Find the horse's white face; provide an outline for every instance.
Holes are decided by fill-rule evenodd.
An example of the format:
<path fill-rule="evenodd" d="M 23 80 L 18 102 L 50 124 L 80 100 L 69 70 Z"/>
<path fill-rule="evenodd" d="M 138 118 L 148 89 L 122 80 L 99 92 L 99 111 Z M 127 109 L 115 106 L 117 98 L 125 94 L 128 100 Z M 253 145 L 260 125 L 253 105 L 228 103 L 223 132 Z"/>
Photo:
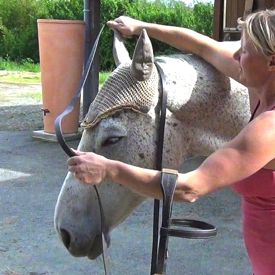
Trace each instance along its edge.
<path fill-rule="evenodd" d="M 156 158 L 157 126 L 155 113 L 141 114 L 130 111 L 121 111 L 113 116 L 102 120 L 95 128 L 84 130 L 78 149 L 82 151 L 94 152 L 109 158 L 118 160 L 141 167 L 154 168 L 156 164 Z M 59 196 L 55 211 L 55 227 L 64 244 L 72 255 L 77 256 L 87 256 L 92 259 L 95 258 L 102 253 L 101 246 L 101 221 L 98 202 L 96 195 L 95 190 L 92 186 L 85 185 L 76 180 L 74 176 L 69 172 L 66 177 Z M 102 182 L 98 187 L 106 221 L 107 230 L 108 232 L 124 220 L 144 199 L 144 198 L 134 193 L 120 185 L 110 182 Z M 175 129 L 175 123 L 167 124 L 167 132 L 176 134 L 174 135 L 167 135 L 168 142 L 173 143 L 176 152 L 170 150 L 165 152 L 166 162 L 169 162 L 169 167 L 177 167 L 181 157 L 180 149 L 181 139 L 175 132 L 169 130 L 170 127 Z"/>
<path fill-rule="evenodd" d="M 152 167 L 155 159 L 155 127 L 154 118 L 149 115 L 138 114 L 131 111 L 122 111 L 114 116 L 103 120 L 94 128 L 85 130 L 79 145 L 79 150 L 86 151 L 91 151 L 107 157 L 114 157 L 118 160 L 144 167 Z M 75 256 L 88 256 L 95 259 L 101 252 L 100 231 L 100 220 L 99 207 L 94 188 L 91 186 L 84 185 L 77 181 L 71 173 L 68 173 L 61 191 L 56 208 L 55 223 L 56 228 L 68 250 Z M 131 192 L 120 185 L 109 182 L 103 182 L 98 188 L 102 202 L 106 219 L 106 224 L 109 230 L 126 218 L 130 213 L 143 199 L 143 198 Z M 142 136 L 139 129 L 144 129 L 144 133 Z M 125 148 L 129 148 L 126 153 Z"/>

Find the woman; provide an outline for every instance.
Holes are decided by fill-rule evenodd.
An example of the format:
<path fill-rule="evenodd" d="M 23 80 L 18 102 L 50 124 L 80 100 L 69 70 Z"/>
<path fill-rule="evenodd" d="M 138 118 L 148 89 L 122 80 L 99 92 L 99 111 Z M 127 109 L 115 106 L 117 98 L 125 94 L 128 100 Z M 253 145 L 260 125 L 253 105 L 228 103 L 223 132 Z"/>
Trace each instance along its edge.
<path fill-rule="evenodd" d="M 251 122 L 231 141 L 211 155 L 195 170 L 185 174 L 179 174 L 174 200 L 192 202 L 209 193 L 225 186 L 233 185 L 235 190 L 241 194 L 243 203 L 243 226 L 245 243 L 252 266 L 255 275 L 275 275 L 275 269 L 275 12 L 266 10 L 252 14 L 239 24 L 242 30 L 241 48 L 236 52 L 224 47 L 222 43 L 188 29 L 142 22 L 128 17 L 120 17 L 107 23 L 109 27 L 117 30 L 125 37 L 139 34 L 141 29 L 145 28 L 149 36 L 169 44 L 181 50 L 191 52 L 203 58 L 223 73 L 248 87 L 250 95 L 252 112 Z M 92 153 L 77 152 L 78 156 L 70 158 L 68 162 L 69 169 L 82 182 L 88 184 L 98 184 L 108 177 L 114 182 L 121 184 L 143 195 L 158 198 L 162 197 L 160 186 L 160 172 L 133 166 L 117 161 L 111 160 Z"/>

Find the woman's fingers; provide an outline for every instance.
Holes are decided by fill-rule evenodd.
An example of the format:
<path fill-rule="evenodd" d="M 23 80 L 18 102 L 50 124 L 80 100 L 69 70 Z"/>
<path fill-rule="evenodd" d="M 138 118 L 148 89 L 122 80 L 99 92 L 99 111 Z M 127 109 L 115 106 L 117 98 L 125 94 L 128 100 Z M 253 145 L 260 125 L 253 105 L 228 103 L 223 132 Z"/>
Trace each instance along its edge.
<path fill-rule="evenodd" d="M 107 22 L 107 26 L 112 29 L 116 29 L 119 23 L 114 20 L 111 20 Z"/>
<path fill-rule="evenodd" d="M 70 149 L 77 155 L 83 155 L 87 153 L 85 152 L 81 152 L 83 151 L 76 150 L 72 148 Z"/>
<path fill-rule="evenodd" d="M 77 157 L 72 157 L 67 160 L 67 165 L 70 166 L 75 166 L 80 164 L 81 162 L 80 158 L 76 156 Z"/>
<path fill-rule="evenodd" d="M 136 20 L 126 16 L 122 16 L 112 20 L 108 21 L 107 24 L 108 27 L 119 32 L 123 38 L 131 38 L 135 33 L 140 23 L 140 21 Z"/>
<path fill-rule="evenodd" d="M 75 152 L 79 155 L 69 158 L 67 162 L 68 166 L 68 170 L 80 181 L 87 184 L 98 184 L 102 182 L 105 178 L 106 176 L 106 171 L 105 158 L 99 155 L 97 155 L 93 153 L 83 152 L 75 150 Z"/>

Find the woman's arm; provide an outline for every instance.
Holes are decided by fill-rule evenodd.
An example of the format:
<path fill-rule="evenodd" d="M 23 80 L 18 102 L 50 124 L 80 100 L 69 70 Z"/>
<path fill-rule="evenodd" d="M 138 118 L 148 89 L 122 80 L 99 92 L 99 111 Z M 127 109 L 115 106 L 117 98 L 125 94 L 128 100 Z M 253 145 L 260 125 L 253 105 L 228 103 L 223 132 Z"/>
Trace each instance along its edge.
<path fill-rule="evenodd" d="M 232 184 L 253 174 L 263 167 L 273 159 L 275 158 L 275 111 L 267 111 L 259 116 L 250 123 L 230 142 L 223 147 L 212 154 L 199 166 L 199 168 L 189 173 L 180 175 L 177 187 L 177 197 L 179 200 L 183 200 L 185 190 L 191 190 L 195 199 L 221 188 Z"/>
<path fill-rule="evenodd" d="M 180 50 L 190 52 L 201 57 L 211 64 L 224 74 L 238 81 L 239 81 L 239 68 L 238 63 L 232 58 L 236 48 L 228 45 L 228 43 L 218 42 L 213 39 L 192 30 L 186 28 L 162 25 L 140 21 L 126 16 L 122 16 L 114 20 L 107 22 L 109 27 L 118 31 L 125 37 L 130 37 L 134 35 L 139 35 L 142 29 L 146 29 L 149 36 L 153 38 L 168 44 Z"/>
<path fill-rule="evenodd" d="M 249 176 L 263 167 L 270 161 L 275 158 L 275 111 L 269 111 L 262 114 L 242 130 L 240 134 L 225 146 L 214 153 L 207 158 L 198 169 L 185 174 L 179 174 L 175 195 L 175 200 L 181 201 L 192 202 L 204 195 L 231 184 Z M 160 172 L 153 170 L 141 168 L 117 161 L 107 159 L 104 157 L 91 153 L 77 152 L 78 156 L 70 158 L 68 161 L 69 171 L 73 172 L 78 179 L 84 183 L 89 184 L 98 184 L 107 179 L 124 186 L 142 195 L 162 199 L 162 194 L 160 186 Z"/>

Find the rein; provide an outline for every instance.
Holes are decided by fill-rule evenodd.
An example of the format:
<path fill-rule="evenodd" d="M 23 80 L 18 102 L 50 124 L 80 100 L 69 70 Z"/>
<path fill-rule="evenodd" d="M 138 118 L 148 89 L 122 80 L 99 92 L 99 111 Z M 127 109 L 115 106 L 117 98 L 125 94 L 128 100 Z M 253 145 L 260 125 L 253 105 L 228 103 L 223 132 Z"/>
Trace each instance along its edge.
<path fill-rule="evenodd" d="M 90 71 L 98 45 L 101 34 L 105 26 L 103 25 L 96 39 L 88 59 L 85 65 L 82 77 L 80 81 L 80 84 L 74 96 L 69 104 L 61 114 L 56 118 L 55 123 L 55 128 L 57 140 L 64 151 L 69 157 L 77 156 L 77 154 L 67 145 L 63 136 L 62 129 L 62 122 L 63 118 L 73 111 L 75 105 L 78 99 L 80 98 L 82 89 L 85 84 Z M 107 228 L 105 220 L 104 212 L 101 200 L 99 193 L 98 188 L 94 185 L 95 192 L 97 197 L 101 221 L 101 229 L 102 251 L 102 255 L 105 274 L 111 274 L 108 272 L 107 257 L 107 250 L 109 238 L 107 232 Z"/>
<path fill-rule="evenodd" d="M 157 170 L 162 171 L 161 182 L 161 186 L 163 194 L 162 217 L 162 222 L 161 227 L 159 227 L 160 215 L 160 200 L 154 200 L 153 232 L 152 255 L 151 262 L 151 275 L 158 274 L 166 274 L 166 264 L 168 248 L 168 239 L 170 236 L 184 238 L 202 239 L 215 236 L 217 231 L 215 227 L 202 221 L 183 219 L 171 219 L 173 197 L 176 185 L 178 175 L 177 171 L 169 169 L 163 169 L 162 165 L 165 125 L 166 115 L 167 95 L 163 80 L 164 78 L 164 74 L 162 68 L 155 62 L 160 78 L 161 90 L 160 103 L 161 107 L 159 113 L 160 120 L 159 123 L 159 135 L 157 148 L 156 165 Z M 63 118 L 73 111 L 75 104 L 81 95 L 81 91 L 88 77 L 98 45 L 99 39 L 104 28 L 104 24 L 96 39 L 88 59 L 85 65 L 79 87 L 70 103 L 60 115 L 55 119 L 55 128 L 57 140 L 64 151 L 70 158 L 77 155 L 66 143 L 62 131 L 62 122 Z M 101 221 L 102 253 L 105 275 L 110 274 L 107 263 L 107 244 L 109 240 L 107 233 L 107 228 L 105 220 L 104 211 L 98 190 L 96 186 L 93 186 L 95 190 L 98 201 Z M 172 228 L 171 225 L 185 227 L 184 229 Z"/>

